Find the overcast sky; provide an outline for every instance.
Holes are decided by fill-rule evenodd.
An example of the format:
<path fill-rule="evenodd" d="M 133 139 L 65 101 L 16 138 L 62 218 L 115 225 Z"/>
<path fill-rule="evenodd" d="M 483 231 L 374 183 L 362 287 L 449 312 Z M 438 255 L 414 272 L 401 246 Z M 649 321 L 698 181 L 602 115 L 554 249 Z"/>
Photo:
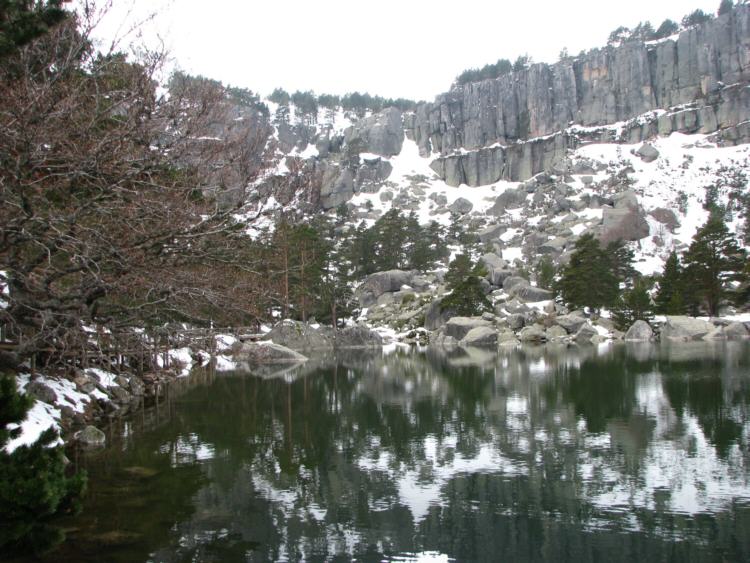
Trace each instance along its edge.
<path fill-rule="evenodd" d="M 625 0 L 621 1 L 495 0 L 428 1 L 424 0 L 317 0 L 257 1 L 233 0 L 116 0 L 116 6 L 99 28 L 99 36 L 109 38 L 126 21 L 139 21 L 145 14 L 156 12 L 156 18 L 142 29 L 145 42 L 153 42 L 158 35 L 166 43 L 177 66 L 192 74 L 199 74 L 267 95 L 278 85 L 290 91 L 301 90 L 340 94 L 357 91 L 385 96 L 432 100 L 436 94 L 447 90 L 455 76 L 464 69 L 527 53 L 537 62 L 554 62 L 563 46 L 571 53 L 605 44 L 610 31 L 621 25 L 632 27 L 642 20 L 650 20 L 656 28 L 666 17 L 678 21 L 687 13 L 697 8 L 714 14 L 720 0 Z"/>

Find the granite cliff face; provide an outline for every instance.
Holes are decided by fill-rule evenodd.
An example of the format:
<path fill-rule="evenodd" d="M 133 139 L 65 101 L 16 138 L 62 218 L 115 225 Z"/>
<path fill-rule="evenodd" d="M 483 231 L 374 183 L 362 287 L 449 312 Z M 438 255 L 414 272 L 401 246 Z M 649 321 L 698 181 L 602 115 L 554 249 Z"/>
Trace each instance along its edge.
<path fill-rule="evenodd" d="M 732 144 L 745 139 L 747 128 L 737 126 L 750 119 L 750 6 L 745 5 L 699 26 L 685 30 L 677 36 L 656 42 L 632 41 L 621 46 L 593 50 L 582 56 L 552 64 L 536 64 L 525 70 L 490 80 L 463 85 L 437 97 L 434 102 L 420 105 L 415 113 L 404 118 L 407 135 L 416 141 L 423 156 L 440 153 L 432 168 L 450 185 L 483 185 L 503 179 L 520 182 L 548 168 L 564 157 L 566 150 L 586 141 L 637 142 L 656 134 L 667 135 L 675 131 L 709 133 L 724 131 L 719 140 Z M 630 120 L 616 134 L 596 128 Z"/>

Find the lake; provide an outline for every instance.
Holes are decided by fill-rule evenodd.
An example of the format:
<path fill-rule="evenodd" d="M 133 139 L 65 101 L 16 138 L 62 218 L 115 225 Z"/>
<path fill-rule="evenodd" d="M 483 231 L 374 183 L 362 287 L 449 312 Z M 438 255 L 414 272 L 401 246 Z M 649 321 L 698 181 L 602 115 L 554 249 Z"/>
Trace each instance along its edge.
<path fill-rule="evenodd" d="M 81 455 L 76 461 L 91 476 L 84 514 L 67 522 L 69 540 L 46 560 L 53 561 L 173 562 L 194 561 L 728 561 L 750 561 L 750 346 L 743 343 L 689 343 L 665 345 L 543 346 L 500 352 L 481 351 L 357 352 L 312 361 L 299 369 L 250 373 L 202 371 L 175 386 L 166 402 L 114 427 L 106 450 Z"/>

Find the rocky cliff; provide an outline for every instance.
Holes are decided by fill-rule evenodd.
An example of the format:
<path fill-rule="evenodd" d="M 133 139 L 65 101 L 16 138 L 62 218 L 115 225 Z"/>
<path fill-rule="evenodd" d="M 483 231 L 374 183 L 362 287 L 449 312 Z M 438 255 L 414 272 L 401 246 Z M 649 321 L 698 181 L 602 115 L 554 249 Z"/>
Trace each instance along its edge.
<path fill-rule="evenodd" d="M 631 41 L 621 46 L 593 50 L 581 56 L 550 65 L 540 64 L 494 79 L 459 86 L 437 97 L 434 102 L 420 105 L 415 113 L 405 119 L 406 134 L 416 141 L 423 156 L 440 153 L 432 168 L 450 185 L 483 185 L 504 179 L 520 182 L 544 170 L 564 156 L 566 150 L 588 141 L 636 142 L 657 134 L 666 135 L 675 131 L 709 133 L 728 130 L 721 140 L 731 143 L 746 139 L 746 128 L 735 129 L 750 117 L 750 6 L 744 5 L 706 23 L 683 31 L 677 36 L 654 42 Z M 626 121 L 618 131 L 604 131 L 599 128 Z"/>

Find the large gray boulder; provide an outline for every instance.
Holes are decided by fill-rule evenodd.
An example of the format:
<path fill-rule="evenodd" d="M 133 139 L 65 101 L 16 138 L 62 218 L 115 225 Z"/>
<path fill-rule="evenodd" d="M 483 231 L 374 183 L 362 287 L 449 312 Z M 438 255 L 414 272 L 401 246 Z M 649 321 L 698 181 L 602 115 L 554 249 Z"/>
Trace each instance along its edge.
<path fill-rule="evenodd" d="M 459 197 L 453 203 L 448 206 L 449 211 L 456 214 L 463 215 L 470 212 L 473 208 L 473 203 L 465 198 Z"/>
<path fill-rule="evenodd" d="M 700 340 L 714 329 L 714 325 L 707 321 L 685 316 L 667 316 L 666 321 L 662 327 L 660 333 L 661 339 L 676 340 Z"/>
<path fill-rule="evenodd" d="M 459 345 L 466 347 L 474 346 L 477 347 L 495 347 L 498 343 L 498 332 L 493 327 L 487 326 L 478 326 L 473 328 L 460 340 Z"/>
<path fill-rule="evenodd" d="M 724 333 L 727 339 L 734 340 L 746 339 L 750 337 L 750 333 L 744 323 L 738 322 L 732 322 L 724 328 Z"/>
<path fill-rule="evenodd" d="M 509 292 L 512 297 L 516 297 L 525 302 L 537 302 L 550 300 L 555 296 L 551 291 L 525 284 L 520 284 L 513 287 Z"/>
<path fill-rule="evenodd" d="M 587 322 L 579 328 L 574 337 L 576 342 L 584 342 L 582 343 L 590 342 L 595 339 L 598 335 L 597 330 Z"/>
<path fill-rule="evenodd" d="M 546 333 L 543 327 L 535 324 L 524 328 L 518 333 L 518 338 L 520 342 L 535 343 L 544 342 L 546 339 Z"/>
<path fill-rule="evenodd" d="M 93 426 L 86 426 L 84 429 L 79 431 L 74 434 L 74 438 L 81 444 L 87 447 L 101 447 L 105 445 L 106 441 L 106 435 L 100 430 Z"/>
<path fill-rule="evenodd" d="M 503 280 L 503 289 L 509 292 L 514 288 L 520 285 L 529 285 L 529 281 L 522 277 L 518 276 L 509 276 Z"/>
<path fill-rule="evenodd" d="M 57 400 L 57 396 L 54 390 L 47 385 L 39 381 L 31 381 L 26 387 L 26 392 L 38 400 L 48 404 L 55 404 Z"/>
<path fill-rule="evenodd" d="M 508 189 L 497 197 L 494 205 L 488 211 L 488 215 L 501 216 L 509 209 L 521 207 L 525 202 L 528 196 L 527 191 L 522 187 L 515 189 Z"/>
<path fill-rule="evenodd" d="M 414 272 L 398 270 L 389 270 L 391 271 L 378 272 L 371 275 L 355 290 L 355 295 L 361 307 L 369 307 L 375 304 L 380 296 L 386 293 L 399 291 L 405 285 L 409 285 L 414 276 Z"/>
<path fill-rule="evenodd" d="M 307 361 L 307 357 L 291 349 L 276 343 L 264 341 L 266 342 L 244 342 L 236 354 L 236 358 L 240 361 L 253 365 L 288 363 L 299 363 Z"/>
<path fill-rule="evenodd" d="M 626 333 L 624 337 L 624 341 L 649 341 L 653 339 L 654 333 L 652 329 L 648 323 L 642 320 L 636 320 Z"/>
<path fill-rule="evenodd" d="M 444 325 L 444 332 L 447 336 L 451 336 L 460 342 L 472 329 L 479 327 L 491 327 L 493 323 L 478 317 L 453 317 Z"/>
<path fill-rule="evenodd" d="M 401 151 L 404 139 L 404 131 L 401 112 L 397 108 L 391 107 L 362 120 L 346 130 L 344 134 L 346 144 L 361 152 L 368 152 L 387 157 L 398 155 Z"/>
<path fill-rule="evenodd" d="M 269 333 L 263 336 L 263 341 L 271 341 L 281 346 L 297 351 L 324 350 L 329 350 L 333 349 L 333 340 L 329 331 L 314 328 L 307 324 L 302 322 L 290 320 L 285 320 L 276 324 Z"/>
<path fill-rule="evenodd" d="M 649 143 L 643 143 L 635 152 L 643 161 L 649 163 L 655 161 L 660 155 L 659 151 L 655 147 Z"/>
<path fill-rule="evenodd" d="M 442 306 L 442 300 L 438 299 L 430 303 L 425 312 L 424 328 L 431 331 L 436 330 L 444 325 L 451 318 L 455 316 L 455 312 L 450 309 L 444 309 Z"/>
<path fill-rule="evenodd" d="M 563 328 L 570 334 L 574 334 L 587 322 L 585 318 L 578 315 L 572 314 L 557 316 L 554 320 L 557 324 Z"/>
<path fill-rule="evenodd" d="M 637 241 L 649 235 L 650 229 L 641 208 L 627 207 L 623 208 L 604 208 L 603 213 L 601 240 L 607 242 L 618 240 L 629 241 Z"/>
<path fill-rule="evenodd" d="M 383 341 L 381 336 L 367 327 L 360 325 L 347 327 L 336 332 L 334 344 L 336 348 L 378 348 L 382 347 Z"/>

